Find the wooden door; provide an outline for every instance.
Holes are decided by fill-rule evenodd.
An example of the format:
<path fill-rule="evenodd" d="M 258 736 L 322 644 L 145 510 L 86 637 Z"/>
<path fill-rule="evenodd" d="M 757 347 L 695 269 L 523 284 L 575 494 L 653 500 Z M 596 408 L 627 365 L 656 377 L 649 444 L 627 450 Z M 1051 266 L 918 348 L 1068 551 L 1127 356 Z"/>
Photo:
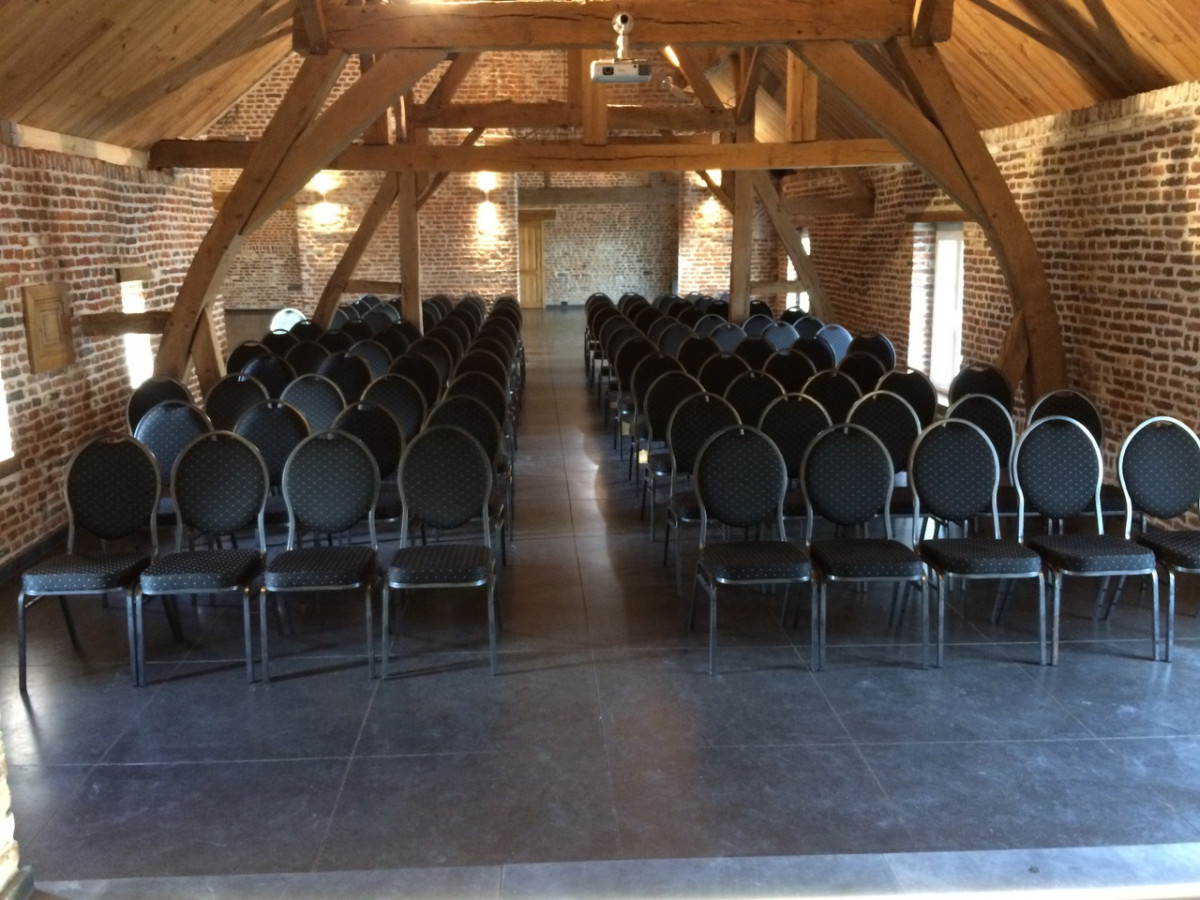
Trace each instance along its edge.
<path fill-rule="evenodd" d="M 532 308 L 543 307 L 546 302 L 544 292 L 543 243 L 543 223 L 540 219 L 519 222 L 519 300 L 522 306 Z"/>

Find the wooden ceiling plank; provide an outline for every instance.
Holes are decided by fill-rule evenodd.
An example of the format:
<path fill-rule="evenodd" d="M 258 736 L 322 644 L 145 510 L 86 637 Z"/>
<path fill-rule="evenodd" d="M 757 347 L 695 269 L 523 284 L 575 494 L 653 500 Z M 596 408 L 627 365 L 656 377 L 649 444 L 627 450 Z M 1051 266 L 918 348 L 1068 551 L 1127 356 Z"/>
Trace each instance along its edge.
<path fill-rule="evenodd" d="M 988 238 L 1009 289 L 1014 314 L 1022 314 L 1029 355 L 1030 397 L 1066 386 L 1066 358 L 1058 318 L 1042 259 L 1026 222 L 1004 178 L 974 122 L 970 118 L 936 47 L 916 47 L 902 39 L 888 45 L 906 82 L 914 93 L 921 95 L 973 185 L 981 216 L 978 220 Z"/>
<path fill-rule="evenodd" d="M 365 211 L 359 224 L 324 288 L 314 310 L 313 321 L 322 327 L 327 328 L 356 269 L 371 241 L 397 199 L 400 191 L 399 176 L 394 173 L 385 173 L 375 195 Z"/>
<path fill-rule="evenodd" d="M 913 104 L 908 98 L 898 91 L 847 43 L 822 41 L 796 45 L 792 48 L 821 76 L 823 88 L 839 93 L 878 131 L 890 139 L 949 193 L 965 209 L 978 210 L 979 202 L 972 185 L 965 175 L 944 136 Z"/>
<path fill-rule="evenodd" d="M 503 3 L 457 3 L 451 16 L 438 4 L 399 3 L 355 5 L 326 5 L 325 13 L 331 45 L 352 53 L 410 49 L 489 50 L 533 50 L 579 48 L 610 48 L 614 45 L 613 15 L 622 11 L 632 15 L 636 23 L 635 46 L 738 45 L 777 43 L 813 39 L 839 39 L 880 42 L 911 32 L 911 0 L 759 0 L 744 5 L 717 0 L 591 0 L 585 4 L 568 0 L 509 0 Z"/>
<path fill-rule="evenodd" d="M 303 63 L 250 156 L 241 174 L 198 248 L 172 308 L 155 361 L 155 373 L 181 377 L 186 370 L 189 354 L 201 315 L 218 292 L 231 263 L 244 240 L 244 227 L 274 175 L 286 150 L 305 130 L 319 111 L 345 65 L 347 57 L 339 52 L 323 56 L 311 56 Z"/>
<path fill-rule="evenodd" d="M 749 177 L 782 244 L 793 264 L 798 277 L 804 284 L 809 294 L 810 311 L 819 318 L 828 319 L 831 314 L 824 296 L 817 270 L 804 246 L 801 234 L 792 223 L 777 189 L 768 174 L 764 172 L 755 172 Z"/>
<path fill-rule="evenodd" d="M 389 147 L 352 145 L 319 167 L 357 171 L 452 171 L 541 172 L 686 171 L 701 169 L 774 169 L 888 165 L 905 164 L 909 159 L 886 139 L 867 139 L 789 143 L 718 144 L 698 143 L 610 143 L 602 147 L 586 147 L 573 143 L 514 142 L 477 147 L 393 145 Z M 242 168 L 258 142 L 234 141 L 160 141 L 151 151 L 150 165 L 154 168 L 173 167 L 196 168 Z"/>
<path fill-rule="evenodd" d="M 372 67 L 345 90 L 288 149 L 271 183 L 246 223 L 245 233 L 251 233 L 303 188 L 310 178 L 359 136 L 399 94 L 403 94 L 444 57 L 440 51 L 419 51 L 389 54 L 377 59 Z M 382 146 L 363 147 L 363 149 L 387 150 L 392 148 Z"/>

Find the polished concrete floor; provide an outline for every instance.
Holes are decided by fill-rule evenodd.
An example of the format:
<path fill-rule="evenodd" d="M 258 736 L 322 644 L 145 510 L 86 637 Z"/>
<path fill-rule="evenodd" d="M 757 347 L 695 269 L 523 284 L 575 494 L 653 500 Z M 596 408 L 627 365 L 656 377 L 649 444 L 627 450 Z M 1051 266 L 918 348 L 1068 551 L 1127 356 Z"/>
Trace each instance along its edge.
<path fill-rule="evenodd" d="M 708 676 L 705 628 L 689 633 L 685 607 L 638 511 L 637 494 L 598 419 L 581 364 L 582 312 L 529 312 L 526 327 L 529 369 L 517 460 L 516 528 L 504 576 L 500 674 L 488 675 L 484 606 L 476 594 L 413 598 L 393 643 L 399 661 L 386 682 L 366 678 L 360 606 L 331 597 L 297 606 L 295 635 L 272 638 L 273 682 L 246 685 L 242 668 L 240 610 L 227 604 L 184 609 L 187 646 L 173 645 L 159 606 L 148 613 L 148 687 L 130 687 L 122 610 L 77 602 L 86 652 L 76 656 L 52 604 L 32 610 L 29 699 L 16 691 L 13 584 L 5 589 L 0 706 L 21 858 L 45 894 L 64 897 L 780 896 L 1200 882 L 1200 638 L 1192 583 L 1182 586 L 1175 662 L 1149 661 L 1149 611 L 1130 589 L 1110 622 L 1093 622 L 1091 585 L 1068 597 L 1061 665 L 1038 667 L 1033 598 L 1020 593 L 1002 627 L 989 624 L 990 586 L 955 602 L 945 669 L 921 669 L 914 614 L 890 630 L 886 593 L 834 595 L 826 671 L 810 673 L 807 620 L 781 627 L 777 597 L 731 591 L 723 603 L 719 676 Z"/>

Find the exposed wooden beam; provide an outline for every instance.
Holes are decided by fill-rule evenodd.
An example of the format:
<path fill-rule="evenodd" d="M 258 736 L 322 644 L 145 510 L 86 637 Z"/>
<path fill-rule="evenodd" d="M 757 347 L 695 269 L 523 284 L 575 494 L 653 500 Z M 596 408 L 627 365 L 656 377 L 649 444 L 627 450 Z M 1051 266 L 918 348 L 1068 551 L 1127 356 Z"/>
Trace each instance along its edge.
<path fill-rule="evenodd" d="M 1021 314 L 1028 350 L 1031 397 L 1067 386 L 1066 359 L 1058 317 L 1044 265 L 1031 232 L 1005 180 L 957 90 L 936 46 L 915 47 L 906 39 L 888 44 L 891 54 L 910 89 L 930 111 L 972 183 L 978 201 L 979 222 L 989 240 L 1009 290 L 1014 314 Z"/>
<path fill-rule="evenodd" d="M 743 54 L 738 87 L 738 95 L 734 118 L 736 125 L 745 125 L 753 122 L 755 114 L 757 93 L 764 67 L 765 55 L 760 47 L 745 48 L 744 52 L 749 54 L 748 58 Z"/>
<path fill-rule="evenodd" d="M 418 211 L 431 199 L 446 179 L 450 173 L 442 171 L 431 174 L 427 182 L 421 187 L 417 199 L 417 205 Z M 461 146 L 465 147 L 474 145 L 483 134 L 483 128 L 475 128 L 461 141 Z"/>
<path fill-rule="evenodd" d="M 708 79 L 702 58 L 696 50 L 686 47 L 672 44 L 680 64 L 680 69 L 691 88 L 695 97 L 705 109 L 713 111 L 724 111 L 726 107 Z"/>
<path fill-rule="evenodd" d="M 312 317 L 314 322 L 323 327 L 328 327 L 352 276 L 371 241 L 398 197 L 400 191 L 398 176 L 393 173 L 385 173 L 374 197 L 364 213 L 359 225 L 327 282 L 317 303 Z"/>
<path fill-rule="evenodd" d="M 817 271 L 804 247 L 801 235 L 790 221 L 777 190 L 767 173 L 757 172 L 741 176 L 739 180 L 751 179 L 754 187 L 800 279 L 809 293 L 810 309 L 818 317 L 827 318 L 829 314 Z"/>
<path fill-rule="evenodd" d="M 346 54 L 332 52 L 324 56 L 313 56 L 305 60 L 250 155 L 233 189 L 200 244 L 181 286 L 163 333 L 155 363 L 155 373 L 181 377 L 186 370 L 189 353 L 200 317 L 219 290 L 229 266 L 244 240 L 243 229 L 273 177 L 284 154 L 317 115 L 347 61 Z"/>
<path fill-rule="evenodd" d="M 323 3 L 319 0 L 296 0 L 296 15 L 298 30 L 302 30 L 308 51 L 313 54 L 326 54 L 329 49 L 329 41 Z"/>
<path fill-rule="evenodd" d="M 957 207 L 948 207 L 943 204 L 931 205 L 919 210 L 911 210 L 905 214 L 905 221 L 915 223 L 960 222 L 975 221 L 965 211 Z"/>
<path fill-rule="evenodd" d="M 591 147 L 607 144 L 609 128 L 607 98 L 608 94 L 607 85 L 593 82 L 590 77 L 590 63 L 604 56 L 600 51 L 584 50 L 577 56 L 580 69 L 577 83 L 579 87 L 582 116 L 582 143 Z"/>
<path fill-rule="evenodd" d="M 403 289 L 401 281 L 394 281 L 374 279 L 350 279 L 345 286 L 345 292 L 363 294 L 368 293 L 399 296 Z"/>
<path fill-rule="evenodd" d="M 454 95 L 473 68 L 479 57 L 479 53 L 473 52 L 464 52 L 458 54 L 449 65 L 428 97 L 426 104 L 429 108 L 437 109 L 450 103 Z"/>
<path fill-rule="evenodd" d="M 871 198 L 851 197 L 795 197 L 783 199 L 782 204 L 786 215 L 792 218 L 810 219 L 818 216 L 841 215 L 859 218 L 871 218 L 874 214 L 874 202 Z"/>
<path fill-rule="evenodd" d="M 749 292 L 753 244 L 754 188 L 749 175 L 738 177 L 733 187 L 734 201 L 731 246 L 729 299 L 729 320 L 737 323 L 744 322 L 749 314 Z"/>
<path fill-rule="evenodd" d="M 795 53 L 787 53 L 785 124 L 785 132 L 788 140 L 795 142 L 817 140 L 819 79 Z"/>
<path fill-rule="evenodd" d="M 490 129 L 528 129 L 581 128 L 583 123 L 583 110 L 579 104 L 556 101 L 518 104 L 510 99 L 483 103 L 458 103 L 436 108 L 421 103 L 410 110 L 410 121 L 418 127 L 457 129 L 475 127 Z M 734 125 L 732 110 L 710 110 L 695 106 L 679 106 L 661 105 L 639 106 L 608 105 L 607 114 L 611 131 L 655 131 L 664 130 L 676 133 L 708 133 L 732 129 Z"/>
<path fill-rule="evenodd" d="M 791 281 L 787 280 L 772 280 L 770 281 L 752 281 L 750 285 L 750 291 L 752 295 L 766 295 L 796 293 L 808 290 L 805 282 L 798 280 Z"/>
<path fill-rule="evenodd" d="M 678 201 L 678 187 L 670 183 L 658 185 L 617 187 L 579 187 L 521 188 L 518 192 L 519 205 L 540 206 L 620 204 L 671 205 Z"/>
<path fill-rule="evenodd" d="M 792 169 L 822 167 L 894 165 L 906 163 L 909 159 L 886 139 L 856 139 L 800 143 L 714 144 L 686 143 L 611 143 L 603 147 L 587 147 L 565 142 L 514 142 L 477 147 L 429 146 L 407 146 L 373 147 L 353 145 L 317 166 L 321 168 L 367 171 L 476 171 L 519 172 L 542 171 L 683 171 L 701 169 Z M 161 141 L 151 150 L 151 167 L 243 168 L 257 145 L 254 141 Z"/>
<path fill-rule="evenodd" d="M 82 334 L 89 337 L 102 337 L 129 334 L 147 334 L 158 335 L 162 334 L 170 314 L 170 310 L 157 310 L 138 313 L 112 312 L 82 314 L 77 316 Z"/>
<path fill-rule="evenodd" d="M 935 42 L 949 40 L 952 30 L 953 0 L 916 0 L 913 13 L 912 42 L 914 46 L 927 46 Z"/>
<path fill-rule="evenodd" d="M 274 177 L 246 225 L 247 234 L 260 226 L 283 204 L 301 190 L 311 177 L 361 134 L 397 96 L 404 93 L 444 57 L 437 51 L 422 52 L 390 54 L 376 60 L 373 66 L 346 89 L 287 150 Z M 363 145 L 363 149 L 388 151 L 391 147 Z"/>
<path fill-rule="evenodd" d="M 822 88 L 837 93 L 873 127 L 890 140 L 947 191 L 960 206 L 975 213 L 980 206 L 972 184 L 966 176 L 941 131 L 900 91 L 885 78 L 848 43 L 824 41 L 792 46 L 794 50 L 822 77 Z"/>
<path fill-rule="evenodd" d="M 211 387 L 227 373 L 220 347 L 217 325 L 211 304 L 202 311 L 191 349 L 192 368 L 202 393 L 206 395 Z"/>
<path fill-rule="evenodd" d="M 811 39 L 837 39 L 876 42 L 911 33 L 911 0 L 761 0 L 736 5 L 725 0 L 591 0 L 585 4 L 568 0 L 510 0 L 504 3 L 458 3 L 450 13 L 443 5 L 422 3 L 326 4 L 325 13 L 330 45 L 348 52 L 382 52 L 399 49 L 502 50 L 536 50 L 578 48 L 610 48 L 614 45 L 613 14 L 630 12 L 636 23 L 635 46 L 738 45 L 776 44 Z M 302 29 L 295 34 L 295 48 L 308 53 Z"/>
<path fill-rule="evenodd" d="M 5 120 L 0 120 L 0 143 L 14 147 L 55 152 L 88 159 L 92 159 L 128 167 L 144 169 L 149 166 L 149 155 L 145 152 L 99 141 L 67 135 Z"/>
<path fill-rule="evenodd" d="M 702 180 L 712 195 L 722 206 L 727 211 L 733 213 L 733 200 L 723 188 L 722 184 L 718 184 L 706 170 L 698 170 L 695 174 Z"/>
<path fill-rule="evenodd" d="M 399 216 L 399 260 L 402 289 L 401 294 L 401 311 L 404 319 L 413 323 L 423 331 L 421 287 L 420 242 L 415 172 L 403 172 L 398 175 L 399 192 L 396 205 Z"/>

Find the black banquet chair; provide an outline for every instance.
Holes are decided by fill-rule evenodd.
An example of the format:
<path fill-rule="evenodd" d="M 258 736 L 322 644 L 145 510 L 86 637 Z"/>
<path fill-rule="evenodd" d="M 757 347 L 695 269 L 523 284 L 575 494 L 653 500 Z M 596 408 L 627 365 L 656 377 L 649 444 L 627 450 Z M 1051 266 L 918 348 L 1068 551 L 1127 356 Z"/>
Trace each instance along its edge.
<path fill-rule="evenodd" d="M 776 444 L 762 432 L 747 425 L 735 425 L 716 432 L 698 452 L 694 476 L 700 513 L 699 551 L 691 615 L 694 624 L 696 590 L 704 591 L 709 603 L 709 675 L 716 675 L 718 588 L 722 586 L 755 587 L 784 585 L 785 589 L 810 581 L 811 563 L 805 549 L 787 540 L 783 517 L 783 504 L 788 482 L 787 466 Z M 752 537 L 744 540 L 709 541 L 709 528 L 718 525 Z"/>
<path fill-rule="evenodd" d="M 221 378 L 213 384 L 205 398 L 204 411 L 215 429 L 224 430 L 232 430 L 237 421 L 244 412 L 258 403 L 268 399 L 267 390 L 252 376 L 236 373 L 232 373 Z"/>
<path fill-rule="evenodd" d="M 151 376 L 136 387 L 131 393 L 126 405 L 126 419 L 130 435 L 135 432 L 138 423 L 148 410 L 159 403 L 168 400 L 174 400 L 193 404 L 193 398 L 188 388 L 175 378 L 168 376 Z"/>
<path fill-rule="evenodd" d="M 1065 576 L 1107 577 L 1148 575 L 1151 579 L 1153 616 L 1151 658 L 1157 660 L 1160 631 L 1157 568 L 1154 552 L 1128 539 L 1130 518 L 1126 510 L 1124 535 L 1106 534 L 1100 504 L 1100 490 L 1103 479 L 1103 464 L 1098 443 L 1083 423 L 1065 416 L 1052 415 L 1036 420 L 1024 430 L 1014 450 L 1014 482 L 1027 507 L 1047 519 L 1048 533 L 1030 537 L 1027 544 L 1041 556 L 1053 587 L 1052 664 L 1057 664 L 1062 587 Z M 1091 515 L 1095 533 L 1076 531 L 1063 534 L 1062 524 L 1066 519 Z M 1018 539 L 1024 539 L 1024 517 L 1018 517 Z"/>
<path fill-rule="evenodd" d="M 1200 500 L 1200 441 L 1193 430 L 1177 419 L 1165 416 L 1154 416 L 1137 425 L 1123 442 L 1118 459 L 1118 474 L 1129 505 L 1130 514 L 1143 519 L 1141 530 L 1135 536 L 1136 541 L 1153 551 L 1159 563 L 1167 571 L 1167 630 L 1164 659 L 1170 662 L 1173 650 L 1176 579 L 1178 574 L 1200 572 L 1200 530 L 1191 527 L 1147 530 L 1144 520 L 1147 515 L 1166 522 L 1195 511 Z"/>
<path fill-rule="evenodd" d="M 931 518 L 936 528 L 934 535 L 917 543 L 919 555 L 937 579 L 937 619 L 936 666 L 942 666 L 944 659 L 946 597 L 951 578 L 1003 580 L 1037 578 L 1038 598 L 1040 663 L 1047 664 L 1045 586 L 1040 555 L 1018 541 L 1000 538 L 997 494 L 1002 468 L 995 448 L 981 427 L 961 419 L 948 418 L 936 422 L 920 434 L 911 452 L 909 477 L 914 499 L 914 516 Z M 972 532 L 973 524 L 985 518 L 988 526 Z"/>
<path fill-rule="evenodd" d="M 64 479 L 68 527 L 65 553 L 46 558 L 24 571 L 17 600 L 17 622 L 19 689 L 25 694 L 27 678 L 27 610 L 43 597 L 57 595 L 73 647 L 80 651 L 80 642 L 68 604 L 68 596 L 93 595 L 104 597 L 119 591 L 125 595 L 131 676 L 137 684 L 138 666 L 133 597 L 139 574 L 157 556 L 157 531 L 155 525 L 161 483 L 154 458 L 146 447 L 130 436 L 106 435 L 92 439 L 76 450 L 67 462 Z M 176 637 L 180 636 L 177 619 L 171 609 L 171 621 Z M 102 542 L 100 549 L 92 549 L 89 539 Z"/>
<path fill-rule="evenodd" d="M 403 510 L 399 546 L 388 564 L 383 591 L 383 638 L 381 676 L 387 678 L 389 663 L 391 591 L 485 587 L 488 622 L 490 670 L 494 676 L 497 669 L 497 634 L 498 628 L 497 567 L 491 541 L 493 528 L 488 516 L 493 490 L 492 464 L 482 446 L 465 431 L 454 426 L 431 426 L 422 431 L 406 449 L 399 466 L 399 484 Z M 410 545 L 410 521 L 416 521 L 440 531 L 452 531 L 479 521 L 479 540 L 467 541 L 457 534 L 455 540 Z"/>
<path fill-rule="evenodd" d="M 142 572 L 134 610 L 139 685 L 146 684 L 143 615 L 144 599 L 160 595 L 165 598 L 187 593 L 220 594 L 237 592 L 242 598 L 245 666 L 248 683 L 254 679 L 251 628 L 251 585 L 260 574 L 265 557 L 264 510 L 270 485 L 268 471 L 262 456 L 249 441 L 229 431 L 217 431 L 201 436 L 181 451 L 172 473 L 171 482 L 177 517 L 174 551 L 161 556 Z M 220 546 L 218 540 L 233 537 L 248 529 L 254 533 L 254 547 Z M 194 547 L 198 538 L 205 543 L 201 548 Z"/>
<path fill-rule="evenodd" d="M 263 681 L 270 679 L 267 615 L 267 602 L 270 595 L 291 592 L 361 591 L 364 604 L 368 677 L 374 677 L 374 650 L 372 596 L 378 573 L 375 511 L 381 478 L 373 456 L 359 439 L 340 431 L 330 430 L 313 433 L 296 446 L 283 469 L 282 488 L 289 515 L 287 548 L 267 563 L 259 595 L 260 651 Z M 333 537 L 343 537 L 365 520 L 368 544 L 332 543 Z M 316 540 L 316 546 L 301 546 L 301 537 L 310 531 Z"/>

